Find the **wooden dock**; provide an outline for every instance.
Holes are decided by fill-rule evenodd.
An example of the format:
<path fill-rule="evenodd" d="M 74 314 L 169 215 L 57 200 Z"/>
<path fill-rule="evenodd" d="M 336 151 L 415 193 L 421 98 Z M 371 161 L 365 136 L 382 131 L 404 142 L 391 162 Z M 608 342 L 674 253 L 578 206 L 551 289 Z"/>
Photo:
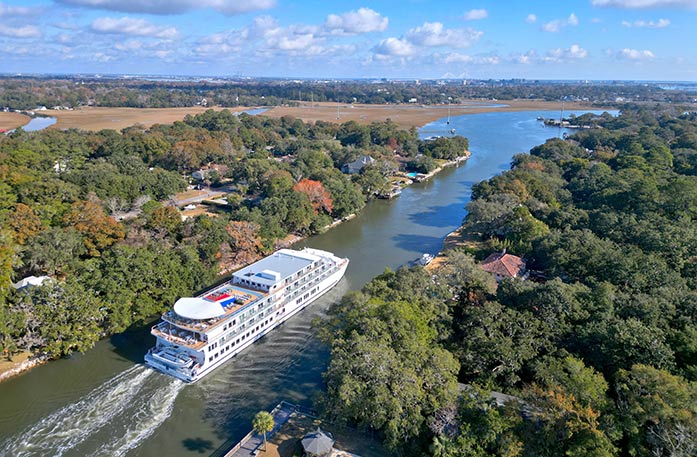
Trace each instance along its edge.
<path fill-rule="evenodd" d="M 263 436 L 255 433 L 254 431 L 250 431 L 247 435 L 240 440 L 237 444 L 226 450 L 220 450 L 214 453 L 213 456 L 230 457 L 247 457 L 259 455 L 259 451 L 263 448 Z M 274 419 L 274 425 L 273 430 L 267 433 L 267 440 L 275 434 L 288 420 L 293 413 L 300 410 L 301 407 L 282 400 L 270 413 Z"/>

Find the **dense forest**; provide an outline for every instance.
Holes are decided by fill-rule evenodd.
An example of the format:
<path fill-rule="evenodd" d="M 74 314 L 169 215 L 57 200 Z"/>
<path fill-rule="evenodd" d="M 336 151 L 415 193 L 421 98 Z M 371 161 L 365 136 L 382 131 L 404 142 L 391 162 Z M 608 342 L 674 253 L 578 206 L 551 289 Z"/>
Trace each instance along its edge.
<path fill-rule="evenodd" d="M 72 107 L 87 106 L 157 108 L 194 106 L 201 103 L 226 107 L 243 106 L 273 106 L 303 102 L 324 102 L 328 101 L 344 103 L 392 104 L 407 103 L 414 100 L 421 104 L 461 103 L 468 100 L 493 99 L 579 100 L 605 107 L 618 106 L 631 101 L 686 103 L 695 101 L 695 91 L 664 89 L 657 84 L 623 82 L 615 83 L 566 83 L 518 80 L 502 81 L 495 80 L 481 81 L 443 81 L 443 85 L 432 81 L 342 81 L 241 80 L 237 81 L 148 81 L 133 79 L 118 79 L 69 77 L 58 79 L 25 77 L 27 78 L 0 78 L 0 108 L 32 110 L 38 106 L 55 107 Z"/>
<path fill-rule="evenodd" d="M 625 110 L 619 117 L 599 119 L 600 128 L 581 131 L 567 140 L 554 139 L 514 158 L 510 170 L 475 186 L 464 224 L 466 246 L 448 251 L 445 265 L 431 272 L 419 267 L 384 273 L 333 308 L 321 334 L 331 346 L 331 361 L 325 375 L 327 391 L 318 401 L 326 417 L 377 432 L 396 454 L 446 456 L 697 456 L 697 115 L 657 108 Z M 503 248 L 526 259 L 530 279 L 505 279 L 498 284 L 478 266 L 478 260 Z"/>
<path fill-rule="evenodd" d="M 0 343 L 7 356 L 20 349 L 55 356 L 88 349 L 103 335 L 124 330 L 132 324 L 141 324 L 171 307 L 175 300 L 211 285 L 222 270 L 243 264 L 273 250 L 288 234 L 304 236 L 323 230 L 331 222 L 357 212 L 371 199 L 391 186 L 390 178 L 402 162 L 445 159 L 463 155 L 468 140 L 458 136 L 427 142 L 418 139 L 416 130 L 401 130 L 389 121 L 370 125 L 321 123 L 307 124 L 293 118 L 272 119 L 211 110 L 170 125 L 156 125 L 147 130 L 136 126 L 119 132 L 108 130 L 97 132 L 47 130 L 29 133 L 21 130 L 0 138 Z M 171 203 L 171 195 L 186 189 L 192 172 L 203 167 L 208 170 L 207 182 L 228 192 L 223 210 L 182 220 L 179 209 Z M 367 153 L 377 160 L 350 177 L 339 170 L 341 166 Z M 10 284 L 30 275 L 51 277 L 43 286 L 15 290 Z"/>

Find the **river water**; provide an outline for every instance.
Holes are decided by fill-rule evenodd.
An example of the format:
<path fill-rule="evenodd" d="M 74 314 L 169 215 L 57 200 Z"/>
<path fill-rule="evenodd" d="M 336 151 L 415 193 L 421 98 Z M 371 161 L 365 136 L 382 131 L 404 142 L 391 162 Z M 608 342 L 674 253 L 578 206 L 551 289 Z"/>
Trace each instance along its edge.
<path fill-rule="evenodd" d="M 524 112 L 478 114 L 453 117 L 448 125 L 444 119 L 425 126 L 420 132 L 423 137 L 446 134 L 451 129 L 469 138 L 472 157 L 460 167 L 447 169 L 429 181 L 411 186 L 394 200 L 373 202 L 356 218 L 298 244 L 332 251 L 351 260 L 346 276 L 338 285 L 306 310 L 199 382 L 188 386 L 142 366 L 142 357 L 154 340 L 145 329 L 117 335 L 100 342 L 89 352 L 42 365 L 23 375 L 0 384 L 0 456 L 93 456 L 114 455 L 145 456 L 181 456 L 206 455 L 241 438 L 250 430 L 252 416 L 261 409 L 268 410 L 283 399 L 310 406 L 313 394 L 322 387 L 321 374 L 328 360 L 328 350 L 313 337 L 312 319 L 324 316 L 328 307 L 348 291 L 357 289 L 386 268 L 395 269 L 425 252 L 436 253 L 446 235 L 461 224 L 473 184 L 509 168 L 511 157 L 562 133 L 559 129 L 544 127 L 535 117 L 555 117 L 559 112 L 530 111 Z"/>

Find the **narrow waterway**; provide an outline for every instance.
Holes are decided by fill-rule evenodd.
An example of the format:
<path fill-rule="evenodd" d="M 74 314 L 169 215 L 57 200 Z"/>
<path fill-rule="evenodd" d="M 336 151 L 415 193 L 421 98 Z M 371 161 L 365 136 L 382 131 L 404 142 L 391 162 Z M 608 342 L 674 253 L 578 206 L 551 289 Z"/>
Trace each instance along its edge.
<path fill-rule="evenodd" d="M 426 252 L 437 253 L 445 236 L 460 225 L 473 184 L 508 169 L 512 156 L 561 133 L 559 129 L 544 127 L 535 117 L 557 117 L 558 112 L 533 111 L 529 112 L 491 113 L 453 117 L 448 125 L 444 119 L 425 126 L 421 136 L 444 135 L 451 129 L 469 138 L 472 158 L 458 168 L 447 169 L 430 181 L 408 187 L 396 200 L 372 202 L 359 216 L 323 234 L 304 241 L 299 244 L 328 250 L 352 259 L 346 276 L 338 285 L 310 307 L 197 384 L 188 386 L 141 366 L 142 357 L 154 340 L 144 331 L 117 335 L 101 342 L 90 352 L 43 365 L 21 376 L 0 384 L 0 456 L 93 456 L 114 455 L 145 456 L 182 456 L 207 455 L 228 441 L 234 442 L 248 432 L 252 416 L 259 410 L 270 408 L 283 399 L 310 405 L 314 393 L 321 388 L 321 374 L 328 360 L 327 350 L 313 337 L 312 320 L 324 315 L 328 307 L 348 291 L 357 289 L 386 268 L 394 269 Z"/>

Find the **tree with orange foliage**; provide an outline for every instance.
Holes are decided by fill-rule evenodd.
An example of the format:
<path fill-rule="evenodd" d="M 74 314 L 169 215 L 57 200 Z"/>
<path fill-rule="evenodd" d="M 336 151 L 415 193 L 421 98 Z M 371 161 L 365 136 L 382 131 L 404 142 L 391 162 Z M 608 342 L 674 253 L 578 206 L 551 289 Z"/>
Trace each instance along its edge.
<path fill-rule="evenodd" d="M 10 227 L 14 232 L 14 239 L 18 244 L 23 245 L 27 242 L 27 240 L 39 234 L 44 228 L 41 221 L 32 208 L 19 202 L 15 207 L 15 209 L 9 218 L 8 223 Z"/>
<path fill-rule="evenodd" d="M 255 223 L 246 221 L 232 221 L 224 228 L 230 237 L 229 242 L 230 246 L 235 252 L 234 258 L 237 263 L 245 264 L 254 260 L 262 246 L 262 241 L 259 235 L 259 225 Z"/>
<path fill-rule="evenodd" d="M 333 209 L 333 202 L 330 195 L 326 190 L 321 182 L 304 178 L 293 186 L 294 191 L 307 195 L 314 210 L 317 214 L 320 209 L 330 214 Z"/>
<path fill-rule="evenodd" d="M 64 223 L 68 226 L 74 228 L 84 236 L 84 243 L 90 256 L 99 256 L 101 251 L 125 237 L 125 228 L 113 218 L 106 215 L 102 206 L 94 198 L 86 201 L 78 201 L 74 203 L 64 218 Z"/>

